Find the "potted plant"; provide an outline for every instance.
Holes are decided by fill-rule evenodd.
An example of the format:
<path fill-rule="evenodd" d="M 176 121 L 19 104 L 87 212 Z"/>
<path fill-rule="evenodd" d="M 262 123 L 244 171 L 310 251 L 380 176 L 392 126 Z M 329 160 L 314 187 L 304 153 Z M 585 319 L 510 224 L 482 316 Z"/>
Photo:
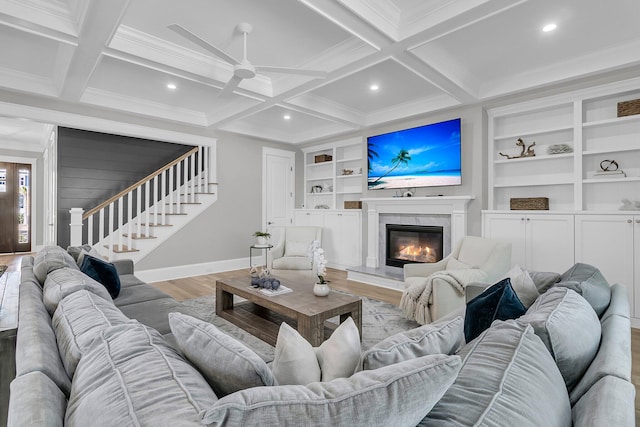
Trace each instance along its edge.
<path fill-rule="evenodd" d="M 252 235 L 257 238 L 257 244 L 261 246 L 263 246 L 267 245 L 267 240 L 271 237 L 271 233 L 261 231 L 257 231 Z"/>

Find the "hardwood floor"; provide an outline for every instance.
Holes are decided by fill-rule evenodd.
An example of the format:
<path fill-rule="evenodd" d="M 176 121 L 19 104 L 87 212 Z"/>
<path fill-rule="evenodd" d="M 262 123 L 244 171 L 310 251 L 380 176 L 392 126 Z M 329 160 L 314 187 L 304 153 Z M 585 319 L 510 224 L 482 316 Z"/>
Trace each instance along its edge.
<path fill-rule="evenodd" d="M 215 281 L 220 278 L 234 277 L 248 274 L 248 269 L 242 269 L 228 272 L 218 273 L 152 283 L 156 287 L 170 295 L 178 301 L 209 295 L 215 293 Z M 338 270 L 328 269 L 327 277 L 332 288 L 383 301 L 398 305 L 402 294 L 395 290 L 373 286 L 353 281 L 346 280 L 346 272 Z M 640 427 L 640 329 L 631 329 L 632 365 L 632 381 L 636 388 L 636 413 L 637 425 Z M 8 272 L 20 270 L 20 261 L 23 255 L 0 255 L 0 264 L 9 265 Z"/>

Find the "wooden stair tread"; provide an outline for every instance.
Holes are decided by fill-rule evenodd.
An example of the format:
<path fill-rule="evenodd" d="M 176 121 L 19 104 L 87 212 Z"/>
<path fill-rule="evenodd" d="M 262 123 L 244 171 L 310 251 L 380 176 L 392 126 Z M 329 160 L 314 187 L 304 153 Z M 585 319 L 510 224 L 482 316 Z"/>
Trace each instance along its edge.
<path fill-rule="evenodd" d="M 170 224 L 160 224 L 150 223 L 149 226 L 152 227 L 171 227 L 174 225 Z M 142 223 L 141 226 L 146 226 L 147 224 Z"/>
<path fill-rule="evenodd" d="M 180 205 L 200 205 L 203 203 L 197 202 L 181 202 Z M 176 202 L 172 203 L 166 203 L 166 205 L 178 205 L 178 203 Z"/>
<path fill-rule="evenodd" d="M 148 236 L 144 234 L 137 235 L 139 234 L 135 233 L 131 235 L 131 238 L 135 240 L 151 239 L 155 239 L 158 237 L 154 236 Z M 125 237 L 128 237 L 128 234 L 126 233 L 122 235 Z"/>
<path fill-rule="evenodd" d="M 118 253 L 126 253 L 139 252 L 139 250 L 131 248 L 129 248 L 125 245 L 121 245 L 123 246 L 121 248 L 120 245 L 114 245 L 111 249 L 108 245 L 104 245 L 105 248 L 110 249 L 113 251 L 111 252 Z"/>

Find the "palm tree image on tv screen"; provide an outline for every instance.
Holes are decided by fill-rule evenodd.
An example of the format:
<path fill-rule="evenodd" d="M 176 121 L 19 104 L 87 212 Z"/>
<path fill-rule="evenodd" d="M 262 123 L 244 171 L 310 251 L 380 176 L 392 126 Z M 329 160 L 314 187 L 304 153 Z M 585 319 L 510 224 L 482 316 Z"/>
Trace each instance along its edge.
<path fill-rule="evenodd" d="M 461 149 L 460 118 L 447 121 L 369 137 L 367 146 L 368 150 L 368 189 L 398 189 L 420 187 L 461 185 Z"/>

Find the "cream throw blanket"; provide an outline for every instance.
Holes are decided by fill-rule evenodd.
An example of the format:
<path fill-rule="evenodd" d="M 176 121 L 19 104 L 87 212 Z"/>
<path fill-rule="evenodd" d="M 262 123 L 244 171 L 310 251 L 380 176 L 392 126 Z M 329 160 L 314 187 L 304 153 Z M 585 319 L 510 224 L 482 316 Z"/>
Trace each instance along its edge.
<path fill-rule="evenodd" d="M 463 296 L 467 283 L 485 281 L 487 277 L 487 273 L 482 270 L 475 268 L 468 269 L 448 270 L 438 271 L 428 276 L 425 281 L 421 281 L 413 284 L 404 290 L 400 304 L 400 308 L 404 311 L 406 317 L 424 325 L 432 322 L 429 308 L 433 285 L 434 280 L 441 280 L 449 284 Z"/>

